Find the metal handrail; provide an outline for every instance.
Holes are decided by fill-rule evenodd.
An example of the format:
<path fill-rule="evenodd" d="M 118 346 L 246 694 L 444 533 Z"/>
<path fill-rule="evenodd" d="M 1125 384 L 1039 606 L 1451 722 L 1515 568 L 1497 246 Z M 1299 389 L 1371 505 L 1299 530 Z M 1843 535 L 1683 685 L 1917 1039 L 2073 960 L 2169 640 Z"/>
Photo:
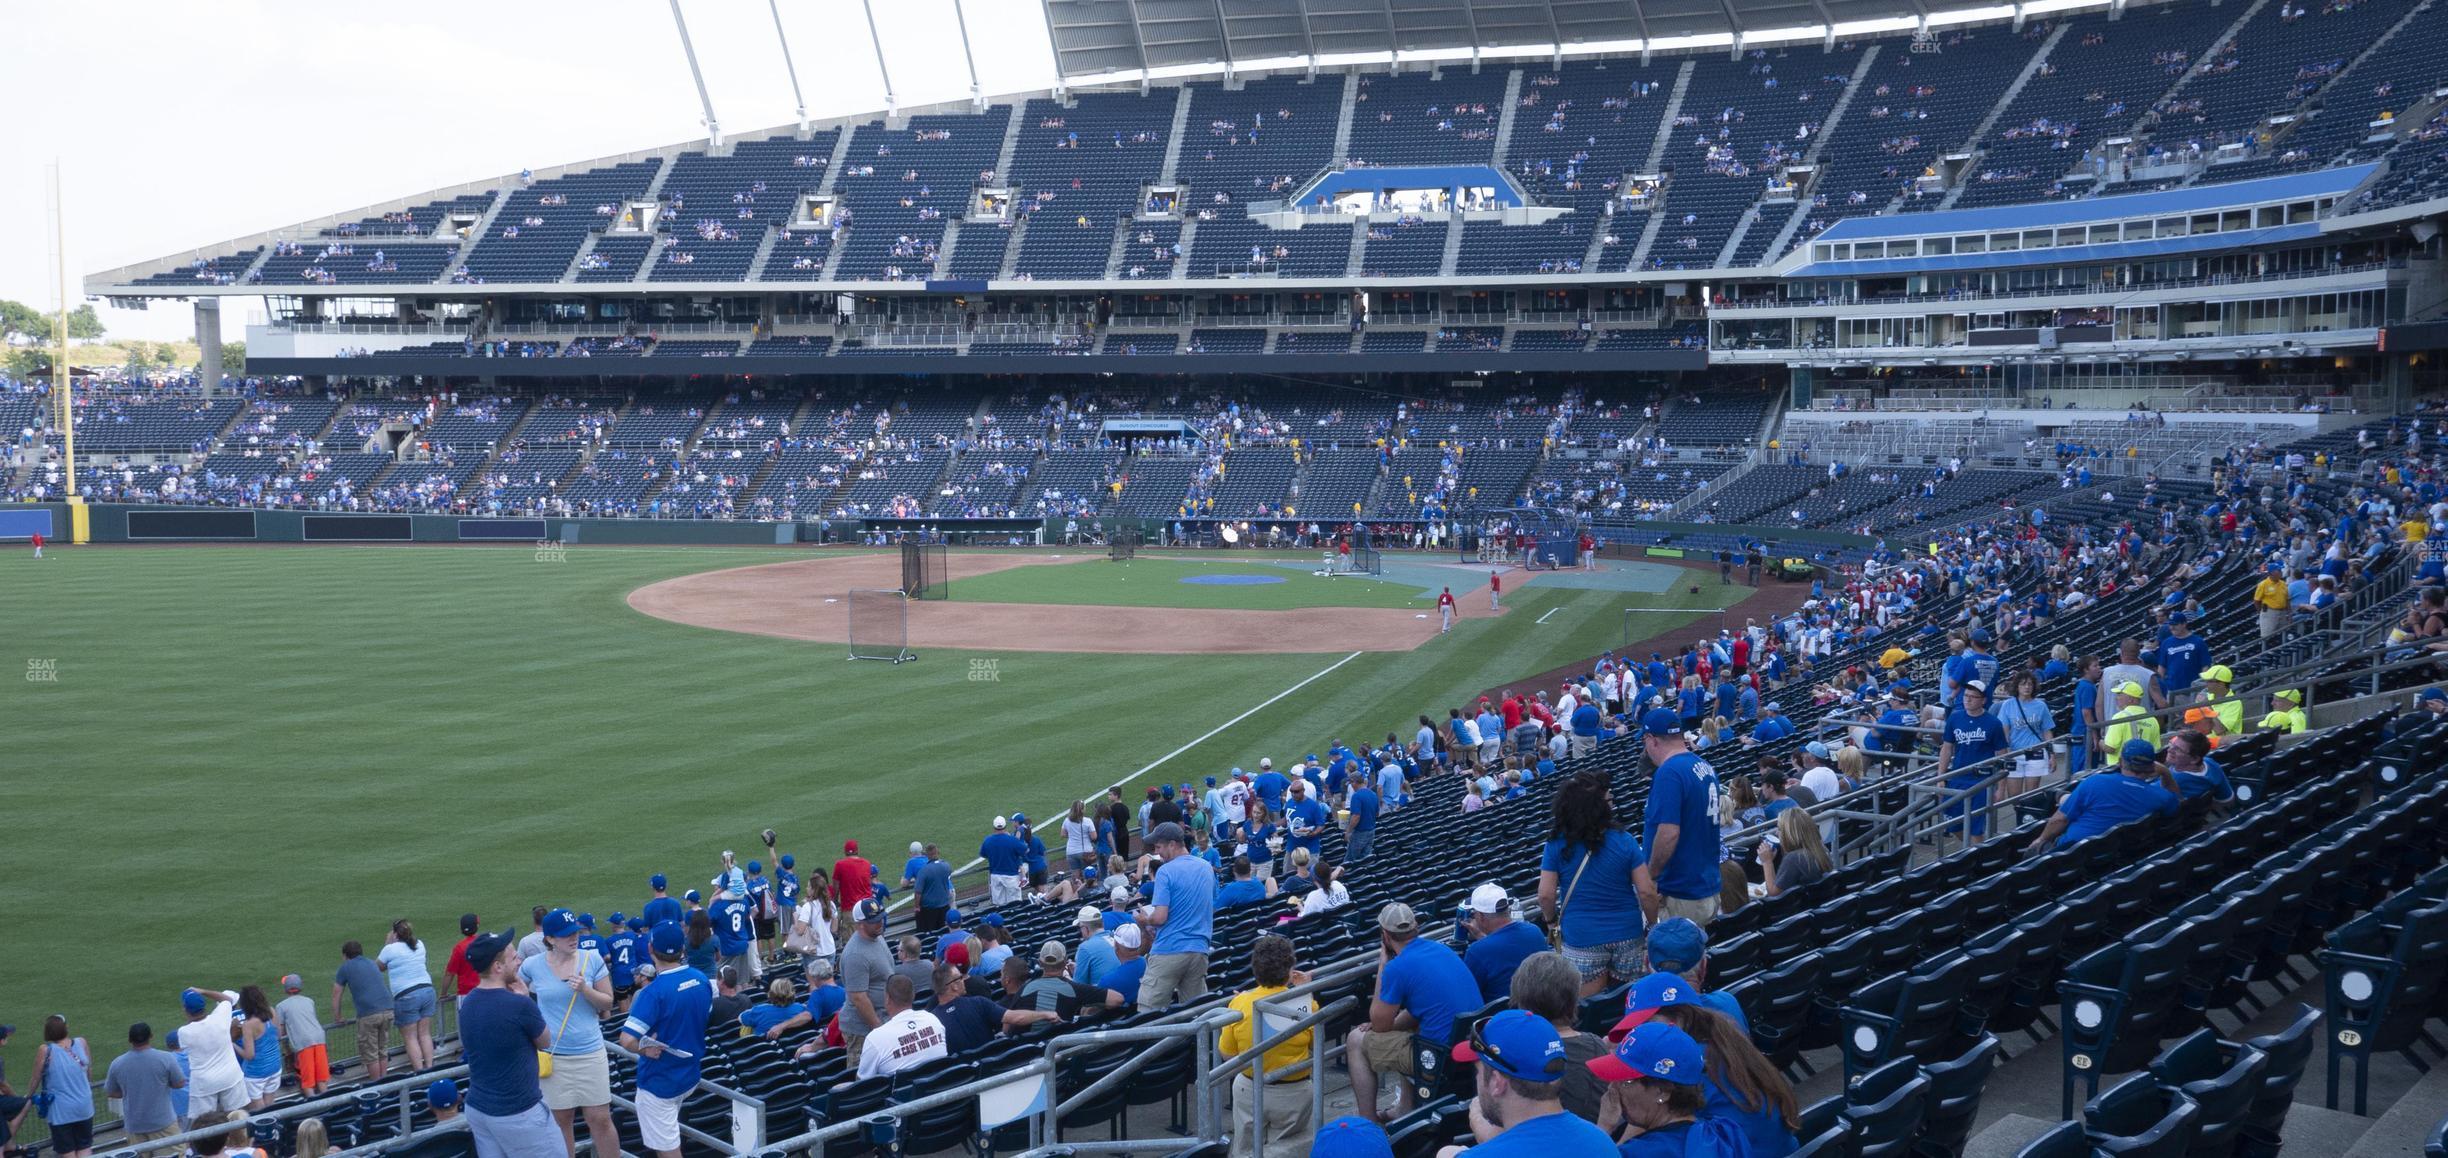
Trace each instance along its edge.
<path fill-rule="evenodd" d="M 271 1110 L 262 1114 L 251 1114 L 239 1121 L 200 1126 L 165 1137 L 126 1145 L 103 1152 L 106 1158 L 131 1158 L 140 1153 L 171 1149 L 205 1137 L 222 1135 L 237 1129 L 251 1129 L 254 1123 L 315 1116 L 329 1110 L 355 1108 L 365 1097 L 431 1085 L 435 1081 L 462 1078 L 469 1072 L 465 1063 L 437 1070 L 431 1070 L 334 1095 Z M 409 1100 L 402 1097 L 399 1102 L 403 1135 L 413 1115 Z"/>

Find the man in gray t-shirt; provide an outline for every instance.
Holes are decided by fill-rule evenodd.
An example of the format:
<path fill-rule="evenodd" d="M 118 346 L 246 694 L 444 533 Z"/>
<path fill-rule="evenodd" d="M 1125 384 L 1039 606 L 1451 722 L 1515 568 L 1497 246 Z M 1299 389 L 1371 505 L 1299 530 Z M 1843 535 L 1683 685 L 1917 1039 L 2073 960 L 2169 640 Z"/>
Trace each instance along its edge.
<path fill-rule="evenodd" d="M 180 1130 L 170 1091 L 187 1084 L 176 1058 L 151 1047 L 152 1031 L 147 1023 L 139 1022 L 131 1026 L 128 1037 L 130 1049 L 112 1062 L 105 1075 L 105 1096 L 123 1100 L 122 1119 L 127 1143 L 140 1143 L 170 1136 Z"/>
<path fill-rule="evenodd" d="M 883 940 L 886 918 L 884 907 L 871 899 L 860 902 L 852 911 L 856 931 L 843 947 L 840 980 L 849 997 L 840 1013 L 842 1034 L 851 1053 L 855 1055 L 866 1037 L 885 1016 L 885 986 L 893 972 L 894 958 Z"/>

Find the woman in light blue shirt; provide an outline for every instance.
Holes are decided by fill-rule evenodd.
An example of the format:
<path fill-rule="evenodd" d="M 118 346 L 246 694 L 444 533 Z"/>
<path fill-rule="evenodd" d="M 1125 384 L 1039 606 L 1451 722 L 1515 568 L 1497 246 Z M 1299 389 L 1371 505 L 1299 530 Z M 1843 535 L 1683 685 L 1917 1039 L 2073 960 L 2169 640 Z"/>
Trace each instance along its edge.
<path fill-rule="evenodd" d="M 432 1024 L 436 1003 L 426 946 L 415 937 L 411 923 L 404 919 L 395 922 L 377 959 L 389 985 L 393 1001 L 395 1023 L 401 1031 L 409 1069 L 413 1071 L 429 1068 L 433 1063 Z"/>
<path fill-rule="evenodd" d="M 1994 713 L 2005 728 L 2010 748 L 2037 750 L 2021 752 L 2015 757 L 2014 773 L 2001 781 L 2002 796 L 2009 798 L 2037 789 L 2054 768 L 2051 754 L 2045 746 L 2055 741 L 2053 712 L 2039 695 L 2037 678 L 2028 671 L 2014 677 L 2010 685 L 2011 695 L 1998 705 Z"/>

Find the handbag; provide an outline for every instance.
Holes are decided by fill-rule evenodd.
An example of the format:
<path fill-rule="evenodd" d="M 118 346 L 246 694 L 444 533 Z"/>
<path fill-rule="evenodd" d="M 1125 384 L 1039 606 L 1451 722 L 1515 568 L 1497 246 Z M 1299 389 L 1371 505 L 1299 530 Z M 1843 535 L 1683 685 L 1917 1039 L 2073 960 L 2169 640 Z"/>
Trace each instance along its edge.
<path fill-rule="evenodd" d="M 1548 939 L 1551 950 L 1561 951 L 1563 947 L 1561 924 L 1566 908 L 1577 888 L 1578 882 L 1596 856 L 1596 852 L 1587 852 L 1568 885 L 1562 898 L 1559 900 L 1555 924 L 1548 931 Z"/>
<path fill-rule="evenodd" d="M 554 1071 L 554 1055 L 548 1050 L 538 1050 L 538 1078 L 550 1078 Z M 558 1043 L 576 1006 L 583 998 L 578 995 L 577 986 L 572 986 L 572 996 L 570 1005 L 566 1007 L 561 1026 L 555 1030 L 554 1043 Z M 580 957 L 580 981 L 584 980 L 584 960 Z"/>

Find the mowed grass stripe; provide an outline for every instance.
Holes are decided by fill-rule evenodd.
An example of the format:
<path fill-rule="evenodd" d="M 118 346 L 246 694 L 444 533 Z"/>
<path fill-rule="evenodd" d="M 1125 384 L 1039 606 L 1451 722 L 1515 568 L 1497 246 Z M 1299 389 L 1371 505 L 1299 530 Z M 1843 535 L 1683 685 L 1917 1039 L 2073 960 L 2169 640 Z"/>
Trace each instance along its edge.
<path fill-rule="evenodd" d="M 267 983 L 296 970 L 319 997 L 344 938 L 377 942 L 387 921 L 405 915 L 442 943 L 463 910 L 507 923 L 538 901 L 634 911 L 650 871 L 701 886 L 722 847 L 755 854 L 755 831 L 771 824 L 803 860 L 829 862 L 849 836 L 894 873 L 910 839 L 936 839 L 965 861 L 991 815 L 1019 808 L 1044 817 L 1317 673 L 1318 655 L 1167 657 L 932 651 L 910 665 L 849 664 L 840 646 L 700 630 L 639 615 L 622 601 L 634 587 L 687 573 L 799 557 L 771 551 L 578 548 L 562 564 L 536 563 L 532 549 L 98 549 L 61 551 L 37 565 L 23 552 L 0 553 L 0 578 L 14 605 L 0 647 L 0 716 L 11 723 L 0 804 L 16 835 L 0 845 L 0 875 L 17 898 L 0 966 L 21 1002 L 64 1012 L 98 1044 L 115 1041 L 129 1020 L 174 1023 L 178 985 Z M 1172 761 L 1149 778 L 1197 780 L 1265 754 L 1287 759 L 1331 736 L 1372 739 L 1465 692 L 1585 657 L 1612 642 L 1622 596 L 1532 587 L 1515 596 L 1524 612 L 1470 622 L 1414 653 L 1365 655 Z M 57 659 L 57 684 L 22 681 L 26 659 Z M 1551 598 L 1565 610 L 1533 626 Z"/>

